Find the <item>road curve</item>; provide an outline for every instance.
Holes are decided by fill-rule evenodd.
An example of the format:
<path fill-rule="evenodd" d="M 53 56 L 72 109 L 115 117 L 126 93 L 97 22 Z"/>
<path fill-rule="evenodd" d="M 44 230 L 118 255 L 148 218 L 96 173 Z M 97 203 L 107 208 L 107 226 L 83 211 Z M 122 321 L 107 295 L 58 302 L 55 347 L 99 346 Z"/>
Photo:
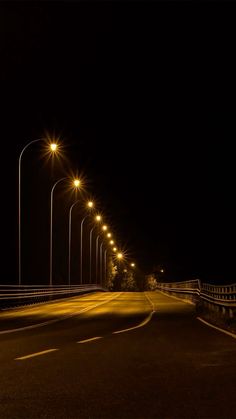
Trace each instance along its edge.
<path fill-rule="evenodd" d="M 5 419 L 21 418 L 44 419 L 91 419 L 95 418 L 108 419 L 142 419 L 219 418 L 232 419 L 236 417 L 236 340 L 196 320 L 195 310 L 193 306 L 156 292 L 145 293 L 96 293 L 18 310 L 0 313 L 0 343 L 1 347 L 0 356 L 1 379 L 0 400 L 0 418 Z"/>

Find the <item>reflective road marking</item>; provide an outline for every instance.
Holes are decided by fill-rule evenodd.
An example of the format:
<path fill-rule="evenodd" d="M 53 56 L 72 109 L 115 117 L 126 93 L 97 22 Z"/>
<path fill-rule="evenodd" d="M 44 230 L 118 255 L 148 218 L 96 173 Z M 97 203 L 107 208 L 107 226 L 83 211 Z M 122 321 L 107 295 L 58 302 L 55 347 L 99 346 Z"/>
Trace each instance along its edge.
<path fill-rule="evenodd" d="M 213 328 L 221 332 L 230 336 L 235 339 L 236 339 L 236 334 L 232 333 L 228 331 L 213 325 L 210 323 L 209 323 L 201 318 L 199 317 L 197 317 L 198 320 L 212 328 Z"/>
<path fill-rule="evenodd" d="M 24 356 L 16 358 L 14 359 L 16 360 L 22 360 L 38 356 L 48 353 L 55 351 L 57 351 L 60 349 L 49 349 L 44 351 L 38 352 Z"/>
<path fill-rule="evenodd" d="M 152 317 L 155 312 L 156 311 L 152 311 L 141 323 L 133 327 L 117 331 L 113 332 L 113 334 L 117 334 L 122 333 L 136 329 L 140 328 L 144 326 L 150 321 Z"/>
<path fill-rule="evenodd" d="M 85 339 L 87 340 L 83 340 L 76 342 L 81 344 L 96 340 L 101 339 L 103 338 L 101 337 L 92 337 L 94 338 Z"/>

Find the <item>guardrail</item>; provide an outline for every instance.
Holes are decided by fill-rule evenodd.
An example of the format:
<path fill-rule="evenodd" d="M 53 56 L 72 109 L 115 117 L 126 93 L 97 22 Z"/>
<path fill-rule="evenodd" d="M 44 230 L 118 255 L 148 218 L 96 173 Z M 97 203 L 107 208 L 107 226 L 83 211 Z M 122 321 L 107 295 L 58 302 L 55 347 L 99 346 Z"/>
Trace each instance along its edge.
<path fill-rule="evenodd" d="M 222 313 L 227 314 L 233 319 L 236 309 L 236 284 L 226 285 L 215 285 L 203 283 L 198 279 L 195 280 L 179 282 L 165 283 L 157 283 L 157 289 L 165 292 L 186 295 L 184 296 L 189 297 L 196 302 L 201 302 L 205 304 L 210 309 L 215 307 L 222 308 Z"/>
<path fill-rule="evenodd" d="M 41 302 L 55 299 L 62 298 L 85 293 L 96 291 L 106 291 L 103 287 L 97 284 L 85 284 L 81 285 L 71 285 L 70 287 L 61 285 L 55 286 L 29 285 L 0 285 L 0 307 L 1 309 L 9 307 Z"/>

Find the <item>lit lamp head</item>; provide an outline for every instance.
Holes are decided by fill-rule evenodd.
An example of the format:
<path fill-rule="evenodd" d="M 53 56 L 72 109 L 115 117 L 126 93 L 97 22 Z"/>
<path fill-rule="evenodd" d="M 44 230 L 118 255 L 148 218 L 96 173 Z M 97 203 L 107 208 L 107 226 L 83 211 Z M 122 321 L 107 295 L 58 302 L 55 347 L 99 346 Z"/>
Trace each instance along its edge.
<path fill-rule="evenodd" d="M 108 233 L 107 236 L 109 238 L 111 238 L 112 234 L 110 233 Z"/>
<path fill-rule="evenodd" d="M 87 204 L 88 208 L 93 208 L 94 207 L 94 203 L 91 201 L 90 200 Z"/>
<path fill-rule="evenodd" d="M 117 248 L 115 247 L 114 246 L 112 250 L 115 252 L 117 251 Z"/>
<path fill-rule="evenodd" d="M 102 228 L 103 231 L 106 231 L 108 227 L 105 225 L 103 225 Z"/>
<path fill-rule="evenodd" d="M 96 223 L 97 222 L 100 222 L 102 218 L 100 215 L 97 215 L 95 218 Z"/>
<path fill-rule="evenodd" d="M 130 265 L 131 267 L 135 267 L 135 263 L 131 263 Z"/>
<path fill-rule="evenodd" d="M 50 147 L 51 152 L 56 152 L 58 148 L 58 145 L 56 143 L 52 143 L 51 142 Z"/>
<path fill-rule="evenodd" d="M 79 179 L 74 179 L 73 184 L 76 189 L 78 189 L 81 183 Z"/>
<path fill-rule="evenodd" d="M 164 269 L 161 269 L 160 272 L 163 273 L 164 273 Z"/>
<path fill-rule="evenodd" d="M 111 239 L 109 243 L 112 245 L 114 245 L 114 241 L 112 240 Z"/>
<path fill-rule="evenodd" d="M 123 257 L 123 254 L 122 253 L 118 253 L 117 256 L 117 257 L 120 261 Z"/>

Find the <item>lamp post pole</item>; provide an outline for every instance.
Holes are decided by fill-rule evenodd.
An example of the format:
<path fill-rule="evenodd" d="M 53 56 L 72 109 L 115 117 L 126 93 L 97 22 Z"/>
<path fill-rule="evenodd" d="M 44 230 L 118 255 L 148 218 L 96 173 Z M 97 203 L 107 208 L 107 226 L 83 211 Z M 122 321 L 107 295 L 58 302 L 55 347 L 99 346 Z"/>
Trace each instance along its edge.
<path fill-rule="evenodd" d="M 61 182 L 67 178 L 65 177 L 62 178 L 55 182 L 51 190 L 50 209 L 50 277 L 49 281 L 51 287 L 52 285 L 52 279 L 53 257 L 53 194 L 56 186 Z"/>
<path fill-rule="evenodd" d="M 69 210 L 69 220 L 68 237 L 68 284 L 70 288 L 71 282 L 71 233 L 72 215 L 72 210 L 75 205 L 80 201 L 78 200 L 71 205 L 71 206 Z"/>
<path fill-rule="evenodd" d="M 91 285 L 92 275 L 92 234 L 95 227 L 93 227 L 90 232 L 89 248 L 90 252 L 90 263 L 89 267 L 90 265 L 89 274 L 89 281 Z"/>
<path fill-rule="evenodd" d="M 20 286 L 22 282 L 21 273 L 22 275 L 21 268 L 21 170 L 22 156 L 25 150 L 32 144 L 41 141 L 43 141 L 43 139 L 37 139 L 28 143 L 22 150 L 19 157 L 18 168 L 18 285 Z"/>
<path fill-rule="evenodd" d="M 96 280 L 96 284 L 97 283 L 98 273 L 98 242 L 100 235 L 98 235 L 96 241 L 96 278 L 95 276 Z"/>
<path fill-rule="evenodd" d="M 83 226 L 85 219 L 90 215 L 86 215 L 82 220 L 81 222 L 80 233 L 80 283 L 82 284 L 83 280 L 82 282 L 83 268 Z"/>
<path fill-rule="evenodd" d="M 103 260 L 102 255 L 102 248 L 104 243 L 102 242 L 101 241 L 100 248 L 100 282 L 102 285 L 103 273 L 103 263 L 102 258 Z"/>
<path fill-rule="evenodd" d="M 104 256 L 104 281 L 106 285 L 107 273 L 107 249 L 105 249 Z"/>

